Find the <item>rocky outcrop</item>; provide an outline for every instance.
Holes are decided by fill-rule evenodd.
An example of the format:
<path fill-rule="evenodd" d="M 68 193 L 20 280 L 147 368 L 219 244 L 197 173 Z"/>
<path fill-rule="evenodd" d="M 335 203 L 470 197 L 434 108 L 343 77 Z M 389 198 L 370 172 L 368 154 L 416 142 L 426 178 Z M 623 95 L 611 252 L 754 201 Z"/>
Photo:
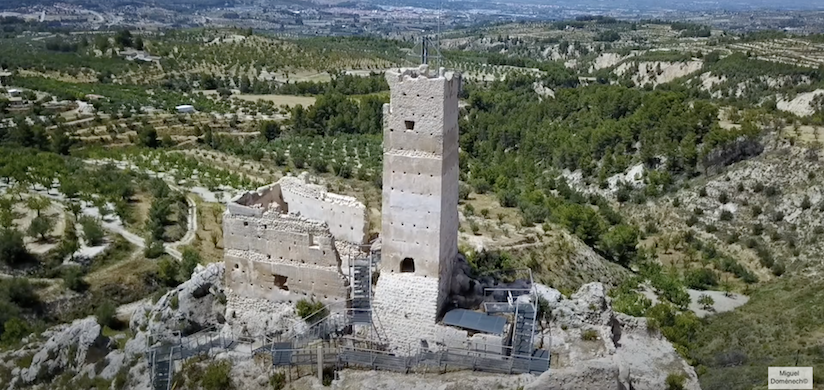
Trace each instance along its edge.
<path fill-rule="evenodd" d="M 224 263 L 214 263 L 207 266 L 198 266 L 195 270 L 190 279 L 167 293 L 154 304 L 146 304 L 141 308 L 136 308 L 129 327 L 136 332 L 146 332 L 152 335 L 155 341 L 172 340 L 181 336 L 186 336 L 207 328 L 214 327 L 225 323 L 224 313 L 226 300 L 223 290 L 223 279 Z"/>
<path fill-rule="evenodd" d="M 101 327 L 94 318 L 79 319 L 71 324 L 53 329 L 48 339 L 33 356 L 31 364 L 28 369 L 21 369 L 20 378 L 24 383 L 32 383 L 38 380 L 44 381 L 50 379 L 69 368 L 78 368 L 88 363 L 94 363 L 108 353 L 108 339 L 102 336 Z"/>
<path fill-rule="evenodd" d="M 537 292 L 549 303 L 552 320 L 550 326 L 544 329 L 538 343 L 550 348 L 553 358 L 553 368 L 524 389 L 614 389 L 659 390 L 664 388 L 667 375 L 680 374 L 686 377 L 685 389 L 700 390 L 696 373 L 676 351 L 670 342 L 647 327 L 646 319 L 627 316 L 613 311 L 603 284 L 591 283 L 583 286 L 567 300 L 556 290 L 540 285 Z"/>

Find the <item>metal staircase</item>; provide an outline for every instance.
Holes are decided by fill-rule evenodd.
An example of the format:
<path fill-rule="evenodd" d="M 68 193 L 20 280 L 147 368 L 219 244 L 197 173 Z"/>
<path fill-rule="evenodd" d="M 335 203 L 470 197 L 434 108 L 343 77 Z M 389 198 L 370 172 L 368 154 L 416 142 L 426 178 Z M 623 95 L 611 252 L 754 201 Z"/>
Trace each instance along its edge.
<path fill-rule="evenodd" d="M 149 361 L 152 372 L 152 389 L 157 390 L 171 390 L 172 376 L 174 372 L 174 362 L 177 356 L 176 355 L 178 347 L 170 345 L 164 345 L 149 351 L 150 357 Z"/>
<path fill-rule="evenodd" d="M 365 259 L 357 259 L 350 261 L 352 287 L 351 296 L 351 323 L 356 324 L 372 324 L 371 292 L 372 278 L 372 263 L 371 258 Z"/>
<path fill-rule="evenodd" d="M 184 337 L 177 334 L 177 342 L 172 344 L 163 344 L 150 348 L 148 354 L 149 362 L 151 370 L 152 388 L 155 390 L 170 390 L 172 386 L 172 381 L 174 373 L 175 360 L 183 360 L 201 354 L 207 353 L 213 348 L 219 347 L 224 349 L 230 347 L 234 341 L 226 340 L 213 326 L 191 335 Z"/>
<path fill-rule="evenodd" d="M 536 312 L 535 307 L 531 304 L 519 304 L 516 308 L 515 316 L 512 339 L 512 354 L 515 356 L 531 356 L 534 350 L 533 344 L 533 339 L 535 331 L 536 321 Z"/>

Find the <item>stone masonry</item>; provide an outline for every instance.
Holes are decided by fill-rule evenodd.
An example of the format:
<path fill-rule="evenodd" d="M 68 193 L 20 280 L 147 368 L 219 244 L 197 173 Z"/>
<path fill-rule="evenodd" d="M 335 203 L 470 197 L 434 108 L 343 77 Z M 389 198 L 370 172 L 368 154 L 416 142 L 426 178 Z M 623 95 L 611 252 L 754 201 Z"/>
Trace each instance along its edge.
<path fill-rule="evenodd" d="M 375 310 L 383 324 L 392 348 L 402 353 L 407 346 L 426 343 L 431 346 L 453 338 L 459 333 L 465 338 L 467 333 L 436 324 L 450 291 L 452 266 L 457 256 L 458 220 L 458 94 L 460 87 L 460 75 L 441 69 L 433 75 L 425 64 L 416 69 L 404 69 L 385 73 L 391 92 L 390 104 L 384 105 L 384 159 L 380 278 L 375 289 Z"/>
<path fill-rule="evenodd" d="M 321 186 L 308 183 L 305 174 L 301 178 L 285 177 L 276 183 L 239 196 L 229 202 L 223 221 L 227 288 L 231 293 L 250 298 L 277 301 L 290 301 L 308 296 L 327 301 L 345 300 L 348 296 L 346 279 L 341 270 L 341 261 L 338 248 L 360 246 L 366 236 L 366 211 L 364 205 L 353 198 L 329 193 Z"/>

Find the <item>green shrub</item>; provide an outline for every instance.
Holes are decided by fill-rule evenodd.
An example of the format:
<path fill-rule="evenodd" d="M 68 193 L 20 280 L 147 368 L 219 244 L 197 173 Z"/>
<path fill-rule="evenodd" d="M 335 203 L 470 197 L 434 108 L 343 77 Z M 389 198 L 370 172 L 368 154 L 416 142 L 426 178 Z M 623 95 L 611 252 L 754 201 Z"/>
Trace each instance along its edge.
<path fill-rule="evenodd" d="M 751 229 L 754 236 L 759 236 L 763 234 L 764 230 L 764 226 L 760 223 L 756 223 L 754 224 L 753 224 Z"/>
<path fill-rule="evenodd" d="M 685 376 L 681 374 L 669 374 L 666 379 L 666 390 L 684 390 L 684 384 L 686 380 Z"/>
<path fill-rule="evenodd" d="M 23 235 L 19 232 L 13 229 L 3 229 L 0 233 L 0 262 L 13 267 L 26 262 L 31 259 L 31 257 L 26 248 L 23 239 Z"/>
<path fill-rule="evenodd" d="M 2 334 L 0 337 L 0 344 L 7 346 L 15 345 L 16 344 L 25 337 L 32 333 L 32 331 L 27 322 L 17 317 L 13 317 L 2 324 Z M 28 368 L 27 364 L 26 368 Z"/>
<path fill-rule="evenodd" d="M 112 329 L 116 329 L 120 327 L 120 323 L 116 317 L 116 308 L 114 304 L 109 301 L 104 301 L 95 311 L 95 316 L 98 322 L 101 326 L 108 327 Z"/>
<path fill-rule="evenodd" d="M 753 190 L 755 193 L 759 193 L 763 191 L 764 190 L 764 186 L 762 183 L 758 182 L 754 185 Z"/>
<path fill-rule="evenodd" d="M 758 217 L 763 211 L 761 207 L 757 205 L 753 205 L 755 206 L 752 206 L 751 213 L 752 217 Z"/>
<path fill-rule="evenodd" d="M 588 329 L 583 331 L 581 335 L 581 339 L 585 341 L 594 341 L 598 339 L 598 333 L 596 330 L 592 329 Z"/>
<path fill-rule="evenodd" d="M 680 308 L 685 309 L 689 305 L 690 301 L 689 295 L 684 287 L 675 275 L 659 272 L 649 277 L 651 285 L 659 292 L 660 296 Z"/>
<path fill-rule="evenodd" d="M 733 213 L 727 210 L 723 210 L 720 215 L 720 220 L 723 221 L 731 221 L 733 218 Z"/>
<path fill-rule="evenodd" d="M 93 246 L 97 246 L 103 243 L 103 239 L 105 238 L 105 232 L 100 223 L 98 219 L 88 216 L 81 217 L 79 222 L 83 229 L 83 234 L 86 241 L 87 245 Z"/>
<path fill-rule="evenodd" d="M 303 299 L 296 303 L 296 311 L 297 315 L 304 319 L 309 325 L 314 324 L 327 316 L 329 312 L 327 307 L 322 302 L 313 300 Z"/>
<path fill-rule="evenodd" d="M 46 237 L 53 228 L 54 222 L 51 218 L 45 215 L 39 215 L 32 220 L 27 230 L 30 237 L 45 241 Z"/>
<path fill-rule="evenodd" d="M 470 186 L 463 183 L 459 183 L 459 200 L 464 201 L 468 200 L 471 192 L 471 190 Z"/>
<path fill-rule="evenodd" d="M 718 199 L 721 204 L 725 204 L 729 202 L 729 196 L 724 192 L 723 192 L 719 194 L 719 198 Z"/>
<path fill-rule="evenodd" d="M 637 317 L 641 317 L 645 315 L 646 311 L 652 306 L 652 302 L 642 294 L 636 291 L 632 290 L 630 291 L 620 292 L 613 296 L 612 303 L 613 310 L 629 315 Z"/>
<path fill-rule="evenodd" d="M 84 275 L 82 271 L 79 267 L 70 266 L 64 271 L 62 276 L 64 282 L 64 286 L 69 289 L 78 292 L 83 292 L 87 290 L 89 286 L 87 282 L 84 279 Z"/>
<path fill-rule="evenodd" d="M 326 367 L 323 369 L 322 376 L 322 385 L 325 387 L 329 387 L 332 383 L 335 378 L 335 371 L 333 367 Z"/>
<path fill-rule="evenodd" d="M 775 261 L 771 267 L 770 266 L 771 271 L 774 275 L 778 277 L 782 276 L 785 272 L 786 271 L 784 263 L 781 261 Z"/>
<path fill-rule="evenodd" d="M 180 266 L 180 280 L 184 281 L 189 279 L 197 265 L 201 263 L 201 257 L 199 253 L 192 248 L 188 247 L 183 250 L 182 254 L 182 258 Z"/>
<path fill-rule="evenodd" d="M 271 375 L 269 381 L 270 385 L 273 390 L 282 390 L 286 385 L 286 377 L 282 372 L 277 372 Z"/>
<path fill-rule="evenodd" d="M 235 388 L 234 384 L 231 378 L 232 363 L 228 360 L 221 360 L 221 361 L 211 363 L 206 367 L 200 380 L 201 387 L 205 390 L 230 390 Z"/>
<path fill-rule="evenodd" d="M 673 343 L 677 351 L 684 357 L 688 357 L 696 333 L 699 329 L 701 325 L 700 319 L 693 313 L 689 311 L 680 313 L 670 305 L 663 303 L 654 306 L 647 311 L 648 322 L 651 328 L 659 330 L 663 336 Z"/>
<path fill-rule="evenodd" d="M 684 277 L 686 287 L 699 290 L 706 290 L 718 285 L 718 277 L 715 271 L 705 268 L 700 268 L 687 271 Z"/>
<path fill-rule="evenodd" d="M 23 308 L 34 308 L 41 304 L 39 297 L 35 291 L 34 287 L 27 278 L 20 277 L 3 280 L 0 284 L 0 296 L 4 295 L 13 303 Z"/>
<path fill-rule="evenodd" d="M 157 274 L 158 280 L 168 287 L 175 287 L 180 284 L 181 264 L 176 260 L 165 257 L 158 261 L 158 267 Z"/>
<path fill-rule="evenodd" d="M 699 222 L 699 219 L 694 215 L 690 215 L 685 222 L 687 226 L 691 227 L 695 225 Z"/>
<path fill-rule="evenodd" d="M 170 300 L 170 305 L 171 309 L 176 310 L 179 308 L 179 294 L 175 294 Z"/>
<path fill-rule="evenodd" d="M 611 260 L 624 266 L 628 266 L 636 257 L 637 253 L 637 246 L 640 233 L 634 225 L 620 224 L 615 226 L 601 236 L 599 246 L 607 255 Z"/>
<path fill-rule="evenodd" d="M 15 362 L 15 366 L 19 368 L 30 368 L 31 365 L 33 361 L 34 353 L 30 353 L 24 355 L 17 360 Z"/>
<path fill-rule="evenodd" d="M 809 196 L 805 195 L 800 206 L 801 206 L 802 209 L 805 210 L 809 209 L 812 205 Z"/>
<path fill-rule="evenodd" d="M 144 251 L 144 255 L 149 259 L 154 259 L 159 257 L 165 253 L 165 249 L 162 242 L 158 240 L 152 240 L 148 241 Z"/>
<path fill-rule="evenodd" d="M 712 308 L 715 303 L 714 299 L 708 295 L 706 294 L 701 294 L 698 299 L 697 302 L 704 310 L 708 310 L 712 309 Z"/>

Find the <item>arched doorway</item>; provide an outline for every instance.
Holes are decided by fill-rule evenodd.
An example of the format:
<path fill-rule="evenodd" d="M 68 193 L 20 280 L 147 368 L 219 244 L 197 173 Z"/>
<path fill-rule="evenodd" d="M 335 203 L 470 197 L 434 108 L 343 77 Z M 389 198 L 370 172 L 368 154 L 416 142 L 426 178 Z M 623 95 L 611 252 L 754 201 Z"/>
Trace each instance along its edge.
<path fill-rule="evenodd" d="M 415 268 L 414 261 L 412 258 L 407 257 L 402 260 L 400 266 L 400 272 L 404 273 L 409 272 L 415 272 Z"/>

